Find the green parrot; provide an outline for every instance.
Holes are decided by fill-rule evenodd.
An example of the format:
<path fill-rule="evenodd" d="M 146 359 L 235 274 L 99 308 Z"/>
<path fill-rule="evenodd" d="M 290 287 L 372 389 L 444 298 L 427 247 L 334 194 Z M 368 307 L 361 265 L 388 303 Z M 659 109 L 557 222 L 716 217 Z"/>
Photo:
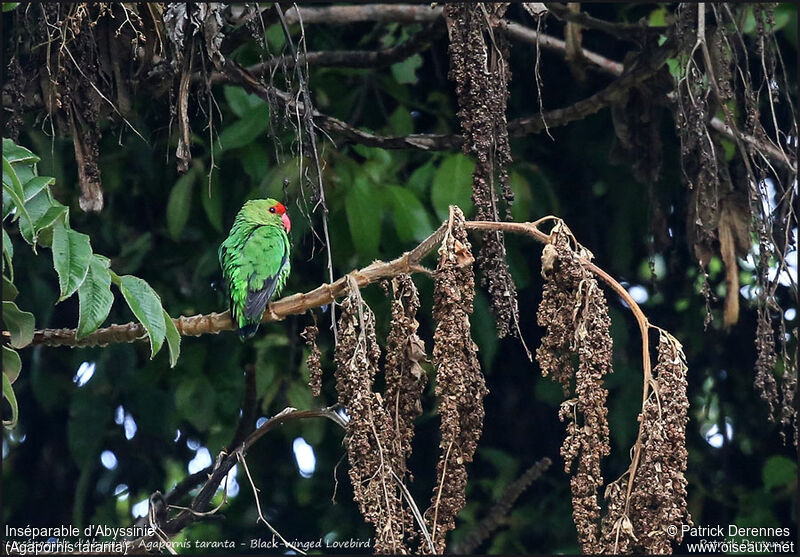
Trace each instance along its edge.
<path fill-rule="evenodd" d="M 282 291 L 290 272 L 290 245 L 288 234 L 291 228 L 291 222 L 283 204 L 273 199 L 248 200 L 238 213 L 228 236 L 221 245 L 218 252 L 220 264 L 229 295 L 231 318 L 238 328 L 240 339 L 244 340 L 253 336 L 256 332 L 268 302 Z"/>

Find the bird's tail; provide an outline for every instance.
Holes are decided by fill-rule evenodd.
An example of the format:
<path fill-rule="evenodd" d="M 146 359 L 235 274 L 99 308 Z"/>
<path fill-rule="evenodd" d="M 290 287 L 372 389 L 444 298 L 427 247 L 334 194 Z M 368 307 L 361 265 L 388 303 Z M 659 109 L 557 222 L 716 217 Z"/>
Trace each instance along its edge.
<path fill-rule="evenodd" d="M 248 324 L 243 326 L 238 329 L 238 333 L 241 340 L 243 341 L 250 338 L 254 336 L 258 329 L 259 325 L 257 322 L 253 324 Z"/>

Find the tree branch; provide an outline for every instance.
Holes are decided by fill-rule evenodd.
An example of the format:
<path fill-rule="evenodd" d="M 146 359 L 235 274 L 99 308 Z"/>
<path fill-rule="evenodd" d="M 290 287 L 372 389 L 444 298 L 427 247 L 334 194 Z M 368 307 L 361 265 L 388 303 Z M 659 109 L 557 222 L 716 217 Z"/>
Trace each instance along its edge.
<path fill-rule="evenodd" d="M 285 14 L 288 24 L 297 23 L 301 15 L 305 24 L 323 23 L 340 24 L 352 23 L 344 17 L 354 17 L 353 21 L 401 22 L 405 23 L 437 21 L 442 15 L 442 8 L 430 8 L 424 5 L 402 4 L 369 5 L 290 8 Z M 382 136 L 355 128 L 336 118 L 314 111 L 315 123 L 324 130 L 341 138 L 343 143 L 355 143 L 387 149 L 417 149 L 433 151 L 458 149 L 464 144 L 461 135 L 425 134 L 413 134 L 406 136 Z M 609 103 L 602 99 L 611 92 L 606 90 L 598 93 L 571 106 L 509 121 L 509 132 L 515 137 L 544 130 L 544 120 L 550 128 L 565 125 L 599 111 Z M 354 67 L 370 67 L 393 63 L 394 56 L 399 56 L 400 49 L 407 46 L 411 55 L 411 39 L 402 45 L 374 52 L 360 51 L 313 52 L 297 57 L 301 63 Z M 291 57 L 284 57 L 240 70 L 249 76 L 214 73 L 211 77 L 212 83 L 232 83 L 256 88 L 250 90 L 263 97 L 271 92 L 274 99 L 292 108 L 295 102 L 288 93 L 261 84 L 251 74 L 285 63 L 289 66 L 295 62 Z M 566 52 L 566 41 L 536 31 L 518 23 L 502 20 L 499 25 L 506 30 L 510 37 L 560 53 Z M 734 140 L 738 138 L 769 155 L 775 161 L 795 172 L 796 164 L 777 148 L 754 137 L 730 128 L 716 116 L 711 122 L 711 129 Z M 620 76 L 624 70 L 623 64 L 582 48 L 583 57 L 596 65 L 597 69 L 611 75 Z M 24 110 L 38 109 L 42 107 L 41 92 L 31 91 L 25 98 Z M 602 25 L 586 14 L 577 16 L 568 10 L 562 15 L 588 27 Z M 248 18 L 243 15 L 231 18 L 233 23 L 244 23 Z M 3 104 L 10 104 L 11 98 L 3 92 Z M 665 100 L 674 104 L 674 93 Z M 302 103 L 297 107 L 303 112 Z"/>
<path fill-rule="evenodd" d="M 173 494 L 180 488 L 184 492 L 196 485 L 205 477 L 206 480 L 188 508 L 183 509 L 174 517 L 168 520 L 165 514 L 160 522 L 154 523 L 151 518 L 150 526 L 157 528 L 157 533 L 127 541 L 124 548 L 124 553 L 141 551 L 146 545 L 161 542 L 172 537 L 192 523 L 208 518 L 211 513 L 206 512 L 219 487 L 230 471 L 239 461 L 241 455 L 259 439 L 277 426 L 290 421 L 310 418 L 323 417 L 327 418 L 344 428 L 347 424 L 336 411 L 337 406 L 308 410 L 299 410 L 289 407 L 272 417 L 249 435 L 242 444 L 230 452 L 224 451 L 220 453 L 214 466 L 187 477 L 171 492 L 162 497 L 158 494 L 160 500 L 168 502 L 178 498 Z M 158 513 L 149 513 L 151 517 Z"/>
<path fill-rule="evenodd" d="M 642 23 L 622 23 L 612 22 L 593 17 L 582 11 L 574 12 L 564 4 L 556 3 L 547 3 L 546 6 L 549 12 L 559 19 L 566 22 L 575 23 L 583 27 L 600 31 L 622 40 L 631 41 L 641 45 L 645 44 L 648 35 L 656 35 L 665 32 L 666 27 L 652 26 Z"/>
<path fill-rule="evenodd" d="M 360 289 L 381 279 L 421 271 L 421 262 L 441 241 L 446 229 L 445 222 L 439 228 L 412 250 L 389 262 L 377 261 L 359 270 L 355 270 L 330 284 L 323 284 L 307 293 L 298 293 L 270 303 L 262 319 L 262 323 L 283 320 L 286 316 L 304 313 L 310 309 L 327 305 L 348 292 L 348 276 L 352 276 Z M 114 325 L 101 329 L 79 340 L 75 337 L 77 329 L 47 329 L 35 331 L 32 345 L 79 347 L 104 346 L 112 344 L 147 340 L 146 329 L 139 323 L 131 322 L 126 324 Z M 229 311 L 219 313 L 204 314 L 187 317 L 183 316 L 173 320 L 180 334 L 184 336 L 200 336 L 235 329 Z M 468 221 L 464 224 L 468 230 L 497 231 L 526 235 L 545 245 L 549 240 L 549 236 L 537 228 L 537 223 L 525 223 L 482 221 Z M 582 263 L 616 291 L 631 308 L 635 315 L 645 317 L 638 306 L 621 285 L 589 260 L 582 260 Z M 8 331 L 3 331 L 3 335 L 9 335 Z"/>
<path fill-rule="evenodd" d="M 443 15 L 441 6 L 434 7 L 430 4 L 361 4 L 359 5 L 337 5 L 322 7 L 300 7 L 294 6 L 286 11 L 287 23 L 298 23 L 301 17 L 304 24 L 341 24 L 348 25 L 359 22 L 407 23 L 416 23 L 432 21 L 438 19 Z"/>
<path fill-rule="evenodd" d="M 300 15 L 305 24 L 347 24 L 366 21 L 411 23 L 436 21 L 442 17 L 442 8 L 413 4 L 366 4 L 353 6 L 294 7 L 285 12 L 288 23 L 296 23 Z M 320 115 L 330 119 L 322 128 L 340 135 L 347 141 L 390 149 L 416 148 L 426 150 L 442 150 L 460 148 L 463 142 L 460 136 L 452 136 L 429 134 L 416 134 L 404 137 L 383 137 L 353 129 L 341 121 Z M 583 12 L 574 13 L 562 4 L 550 3 L 546 8 L 558 18 L 604 32 L 623 40 L 644 41 L 647 35 L 664 33 L 667 28 L 662 26 L 647 26 L 639 24 L 619 24 L 595 18 Z M 598 111 L 608 103 L 599 102 L 601 92 L 570 107 L 548 111 L 543 116 L 549 127 L 563 125 Z M 501 20 L 500 25 L 513 38 L 561 53 L 566 53 L 566 41 L 536 31 L 516 22 Z M 797 165 L 778 149 L 754 137 L 732 129 L 716 116 L 711 122 L 712 129 L 732 139 L 738 138 L 764 152 L 782 165 L 793 171 Z M 623 64 L 582 48 L 582 56 L 606 74 L 620 76 L 624 70 Z M 515 135 L 538 132 L 544 128 L 541 115 L 536 115 L 509 121 L 509 132 Z M 357 65 L 360 55 L 344 54 L 338 61 L 344 64 L 345 57 Z M 324 66 L 326 58 L 321 56 L 314 62 Z M 670 95 L 666 100 L 674 104 L 674 95 Z M 332 55 L 330 61 L 338 59 Z"/>
<path fill-rule="evenodd" d="M 193 522 L 206 519 L 218 509 L 207 510 L 222 481 L 248 448 L 274 427 L 289 420 L 325 416 L 345 428 L 346 422 L 336 411 L 336 406 L 322 409 L 299 411 L 293 408 L 287 408 L 247 436 L 239 447 L 234 447 L 232 452 L 222 451 L 213 467 L 186 478 L 164 497 L 158 491 L 151 496 L 151 505 L 158 504 L 159 508 L 148 513 L 148 523 L 156 533 L 127 542 L 125 550 L 141 550 L 149 543 L 164 542 Z M 302 313 L 311 308 L 331 303 L 337 297 L 344 295 L 352 284 L 359 289 L 381 278 L 420 271 L 419 262 L 440 244 L 447 230 L 447 222 L 412 250 L 389 262 L 376 261 L 363 269 L 354 271 L 331 284 L 325 284 L 307 293 L 296 294 L 270 304 L 262 322 L 276 321 L 292 313 Z M 74 340 L 75 330 L 51 330 L 37 331 L 34 337 L 34 344 L 44 344 L 43 339 L 48 339 L 51 344 L 68 346 L 93 345 L 110 342 L 109 330 L 113 330 L 116 342 L 129 342 L 145 338 L 134 322 L 101 330 L 80 341 Z M 649 386 L 650 366 L 647 332 L 651 326 L 636 302 L 621 284 L 587 258 L 575 255 L 579 262 L 619 295 L 632 311 L 642 334 L 643 371 L 645 394 Z M 499 231 L 526 235 L 543 244 L 549 243 L 550 235 L 539 230 L 538 225 L 547 220 L 561 221 L 555 217 L 546 217 L 535 222 L 518 223 L 514 222 L 466 221 L 465 228 L 476 231 Z M 234 327 L 226 311 L 222 314 L 201 315 L 174 320 L 181 334 L 214 334 Z M 204 478 L 208 478 L 188 508 L 183 508 L 173 519 L 168 519 L 168 502 L 187 492 Z M 521 483 L 511 490 L 510 501 L 521 491 Z M 536 474 L 530 471 L 523 476 L 528 481 L 535 479 Z M 498 505 L 507 503 L 504 498 Z"/>
<path fill-rule="evenodd" d="M 297 63 L 302 66 L 315 66 L 361 68 L 381 68 L 403 60 L 430 47 L 433 42 L 444 35 L 445 27 L 438 25 L 430 25 L 401 44 L 391 47 L 378 50 L 360 50 L 316 51 L 303 54 L 298 54 L 296 63 L 293 55 L 286 55 L 268 60 L 248 67 L 247 71 L 255 75 L 268 73 L 277 68 L 293 69 Z M 210 78 L 211 85 L 226 81 L 225 75 L 215 71 Z M 200 80 L 202 76 L 198 74 L 195 79 Z"/>
<path fill-rule="evenodd" d="M 547 34 L 537 32 L 537 31 L 518 23 L 506 20 L 501 20 L 499 24 L 501 28 L 505 29 L 509 36 L 520 41 L 540 46 L 546 49 L 561 53 L 566 53 L 566 41 Z M 620 75 L 624 70 L 623 64 L 607 58 L 589 50 L 582 49 L 583 57 L 597 66 L 598 69 L 612 75 Z"/>
<path fill-rule="evenodd" d="M 510 134 L 517 135 L 522 135 L 544 129 L 546 123 L 548 127 L 563 125 L 573 121 L 582 119 L 597 112 L 612 103 L 623 99 L 627 91 L 651 77 L 661 69 L 668 59 L 677 51 L 678 45 L 674 39 L 668 39 L 664 44 L 650 53 L 641 55 L 614 81 L 598 92 L 567 107 L 510 121 L 508 125 Z"/>
<path fill-rule="evenodd" d="M 450 135 L 418 134 L 392 137 L 380 136 L 353 127 L 343 121 L 314 110 L 313 115 L 315 124 L 327 132 L 337 135 L 345 141 L 390 149 L 400 149 L 445 150 L 460 147 L 463 142 L 462 136 Z M 268 101 L 277 101 L 293 112 L 305 113 L 305 105 L 288 93 L 266 84 L 237 64 L 228 60 L 223 70 L 228 82 L 240 85 L 250 92 Z"/>

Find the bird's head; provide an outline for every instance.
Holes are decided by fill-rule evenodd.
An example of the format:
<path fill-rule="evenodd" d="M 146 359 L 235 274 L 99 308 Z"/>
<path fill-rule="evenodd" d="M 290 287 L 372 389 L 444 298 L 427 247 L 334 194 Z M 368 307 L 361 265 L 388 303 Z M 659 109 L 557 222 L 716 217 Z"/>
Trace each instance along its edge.
<path fill-rule="evenodd" d="M 282 225 L 288 234 L 291 228 L 291 223 L 285 206 L 280 202 L 271 198 L 266 199 L 259 199 L 248 201 L 244 207 L 246 218 L 250 219 L 260 224 L 277 225 Z"/>

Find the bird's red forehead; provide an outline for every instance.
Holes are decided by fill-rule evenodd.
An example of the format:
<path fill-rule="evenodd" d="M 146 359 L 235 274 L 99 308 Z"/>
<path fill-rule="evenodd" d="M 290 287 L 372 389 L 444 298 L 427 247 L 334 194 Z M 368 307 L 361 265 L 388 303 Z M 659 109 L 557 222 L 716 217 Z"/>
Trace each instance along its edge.
<path fill-rule="evenodd" d="M 282 215 L 286 213 L 286 209 L 284 205 L 280 202 L 276 202 L 274 206 L 277 213 L 277 214 Z"/>

